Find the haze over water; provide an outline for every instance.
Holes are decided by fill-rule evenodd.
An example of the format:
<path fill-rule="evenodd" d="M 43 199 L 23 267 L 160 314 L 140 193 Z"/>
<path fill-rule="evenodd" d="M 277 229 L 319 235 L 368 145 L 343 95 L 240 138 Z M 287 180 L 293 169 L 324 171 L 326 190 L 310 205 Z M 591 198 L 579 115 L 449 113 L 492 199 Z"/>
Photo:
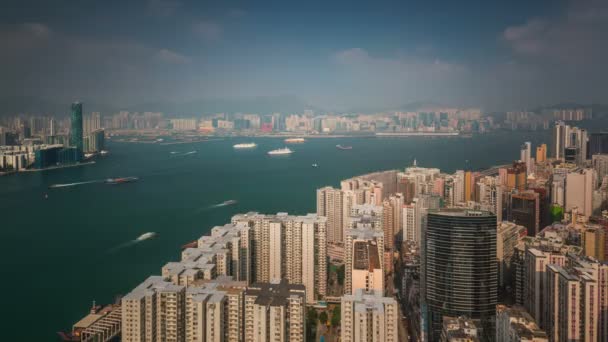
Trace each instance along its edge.
<path fill-rule="evenodd" d="M 549 132 L 498 132 L 472 138 L 438 138 L 370 139 L 363 138 L 309 139 L 305 144 L 289 146 L 296 152 L 291 156 L 269 157 L 267 151 L 285 146 L 282 139 L 267 138 L 251 139 L 242 138 L 171 146 L 144 144 L 110 143 L 111 154 L 94 165 L 44 172 L 19 174 L 0 178 L 0 206 L 2 213 L 0 236 L 0 260 L 5 277 L 0 287 L 7 296 L 4 305 L 12 311 L 5 319 L 4 340 L 52 340 L 58 330 L 67 329 L 87 313 L 93 299 L 102 304 L 113 301 L 115 295 L 125 294 L 150 275 L 157 274 L 166 262 L 179 260 L 180 246 L 209 232 L 211 226 L 227 224 L 233 214 L 250 211 L 273 213 L 280 211 L 299 214 L 315 211 L 316 188 L 327 185 L 338 186 L 340 180 L 373 171 L 407 167 L 416 159 L 419 166 L 440 168 L 445 173 L 470 166 L 471 170 L 508 163 L 519 157 L 519 146 L 526 140 L 534 145 L 549 142 Z M 93 183 L 48 190 L 49 185 L 81 182 L 137 175 L 139 182 L 116 185 Z M 231 145 L 254 140 L 259 146 L 252 150 L 234 150 Z M 130 244 L 145 232 L 156 232 L 156 237 Z M 187 152 L 194 150 L 198 153 L 177 157 L 170 151 Z M 346 151 L 335 149 L 336 144 L 353 146 L 353 150 Z M 217 206 L 228 200 L 237 200 L 237 204 Z"/>

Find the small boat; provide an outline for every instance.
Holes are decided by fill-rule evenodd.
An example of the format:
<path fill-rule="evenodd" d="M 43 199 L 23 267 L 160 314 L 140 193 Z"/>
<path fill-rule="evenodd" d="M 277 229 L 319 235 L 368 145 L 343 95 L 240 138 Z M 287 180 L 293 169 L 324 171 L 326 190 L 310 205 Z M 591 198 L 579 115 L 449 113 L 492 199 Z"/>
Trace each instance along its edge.
<path fill-rule="evenodd" d="M 100 153 L 103 157 L 104 156 L 110 153 L 108 152 L 110 151 L 105 150 L 101 150 Z"/>
<path fill-rule="evenodd" d="M 283 149 L 279 149 L 273 150 L 268 152 L 269 155 L 288 155 L 293 153 L 294 151 L 288 148 L 281 148 Z"/>
<path fill-rule="evenodd" d="M 108 184 L 113 185 L 127 183 L 134 182 L 138 180 L 138 177 L 124 177 L 120 178 L 109 178 L 104 181 L 105 184 Z"/>
<path fill-rule="evenodd" d="M 317 168 L 318 166 L 318 164 L 314 163 L 312 165 L 313 168 Z"/>
<path fill-rule="evenodd" d="M 257 147 L 257 144 L 255 143 L 239 143 L 241 144 L 236 144 L 232 147 L 235 149 L 251 149 Z"/>
<path fill-rule="evenodd" d="M 339 144 L 335 146 L 337 147 L 336 148 L 343 150 L 352 150 L 352 146 L 344 146 Z"/>
<path fill-rule="evenodd" d="M 284 140 L 284 142 L 288 144 L 303 143 L 305 142 L 305 139 L 303 138 L 289 138 Z"/>
<path fill-rule="evenodd" d="M 142 241 L 150 239 L 155 237 L 158 235 L 154 232 L 147 232 L 139 236 L 136 240 L 137 241 Z"/>

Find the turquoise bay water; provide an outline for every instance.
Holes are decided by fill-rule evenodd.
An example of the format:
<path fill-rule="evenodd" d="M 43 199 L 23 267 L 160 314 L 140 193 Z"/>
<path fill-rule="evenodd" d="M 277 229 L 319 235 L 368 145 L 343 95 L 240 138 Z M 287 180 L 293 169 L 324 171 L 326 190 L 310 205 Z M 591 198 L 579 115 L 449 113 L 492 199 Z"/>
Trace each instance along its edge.
<path fill-rule="evenodd" d="M 295 153 L 289 156 L 269 157 L 266 151 L 284 146 L 282 139 L 263 138 L 255 139 L 258 149 L 233 151 L 232 144 L 251 141 L 243 138 L 169 146 L 139 144 L 109 143 L 111 154 L 94 165 L 52 171 L 0 177 L 0 262 L 5 275 L 0 287 L 6 298 L 4 304 L 10 314 L 4 317 L 3 340 L 46 341 L 55 339 L 55 331 L 68 328 L 87 312 L 93 300 L 103 304 L 113 301 L 115 295 L 126 293 L 149 275 L 158 274 L 164 263 L 178 259 L 181 245 L 207 233 L 211 227 L 229 222 L 231 216 L 239 212 L 256 211 L 267 213 L 283 211 L 302 215 L 315 210 L 316 188 L 326 185 L 338 185 L 341 179 L 373 171 L 406 167 L 416 158 L 419 166 L 437 167 L 448 173 L 466 167 L 466 159 L 472 169 L 510 162 L 519 157 L 519 146 L 526 140 L 534 144 L 548 142 L 548 133 L 503 133 L 469 138 L 423 138 L 389 139 L 358 138 L 310 139 L 304 144 L 291 146 Z M 82 182 L 122 176 L 139 176 L 139 182 L 119 185 L 96 183 L 48 190 L 50 184 Z M 135 244 L 127 244 L 145 232 L 157 232 L 156 238 Z M 238 200 L 236 205 L 209 208 L 227 200 Z M 354 150 L 345 151 L 336 149 L 335 144 L 352 145 Z M 183 153 L 197 150 L 196 154 L 185 155 L 171 154 L 172 151 Z M 317 162 L 318 168 L 310 167 Z"/>

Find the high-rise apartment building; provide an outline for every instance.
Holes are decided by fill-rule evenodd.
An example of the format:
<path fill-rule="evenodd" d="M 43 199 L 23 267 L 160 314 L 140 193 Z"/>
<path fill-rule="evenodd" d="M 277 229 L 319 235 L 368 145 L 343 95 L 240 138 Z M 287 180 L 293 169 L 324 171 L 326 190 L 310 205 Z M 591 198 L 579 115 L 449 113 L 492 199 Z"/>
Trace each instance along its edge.
<path fill-rule="evenodd" d="M 464 201 L 465 203 L 473 200 L 473 194 L 472 187 L 473 181 L 472 172 L 470 171 L 465 171 L 464 176 Z"/>
<path fill-rule="evenodd" d="M 184 318 L 185 306 L 185 287 L 171 283 L 158 276 L 151 276 L 122 299 L 122 341 L 129 342 L 137 342 L 142 341 L 159 342 L 163 341 L 180 342 L 184 340 L 185 322 Z"/>
<path fill-rule="evenodd" d="M 70 121 L 71 119 L 70 142 L 70 146 L 75 147 L 77 156 L 76 157 L 77 162 L 83 159 L 83 128 L 82 103 L 76 102 L 71 105 L 71 114 Z"/>
<path fill-rule="evenodd" d="M 364 225 L 383 232 L 383 207 L 370 204 L 358 204 L 352 206 L 349 215 L 346 219 L 348 223 L 347 226 L 347 230 Z"/>
<path fill-rule="evenodd" d="M 470 318 L 481 320 L 485 332 L 493 331 L 493 324 L 495 316 L 495 306 L 497 301 L 498 273 L 496 261 L 496 216 L 489 212 L 460 209 L 442 209 L 428 213 L 421 246 L 422 265 L 421 272 L 421 282 L 422 298 L 427 308 L 423 319 L 428 322 L 428 335 L 430 341 L 437 341 L 442 331 L 443 316 L 452 316 L 456 317 L 464 315 Z"/>
<path fill-rule="evenodd" d="M 419 219 L 417 214 L 419 213 L 418 206 L 418 202 L 415 198 L 410 204 L 403 206 L 403 212 L 402 217 L 403 225 L 402 229 L 403 233 L 403 241 L 413 241 L 418 242 L 420 237 L 420 232 L 418 228 L 418 223 Z"/>
<path fill-rule="evenodd" d="M 540 198 L 539 194 L 530 190 L 525 191 L 517 191 L 511 194 L 510 204 L 508 212 L 508 219 L 516 224 L 526 227 L 528 236 L 535 236 L 540 230 L 540 220 L 541 216 L 540 211 Z"/>
<path fill-rule="evenodd" d="M 436 195 L 419 195 L 419 197 L 414 198 L 410 204 L 403 206 L 403 215 L 402 219 L 403 229 L 403 241 L 409 241 L 420 242 L 422 224 L 428 209 L 439 209 L 441 204 L 441 198 Z"/>
<path fill-rule="evenodd" d="M 573 208 L 577 208 L 579 213 L 588 217 L 591 216 L 593 209 L 593 191 L 595 190 L 597 182 L 597 177 L 594 169 L 583 169 L 573 172 L 566 174 L 565 202 L 565 210 L 570 212 Z"/>
<path fill-rule="evenodd" d="M 532 173 L 533 167 L 532 151 L 531 142 L 526 142 L 522 145 L 520 153 L 520 160 L 526 165 L 526 169 L 528 173 Z"/>
<path fill-rule="evenodd" d="M 590 226 L 585 228 L 582 232 L 581 237 L 581 246 L 583 250 L 584 255 L 594 258 L 600 261 L 605 261 L 606 251 L 606 233 L 605 229 L 601 226 Z"/>
<path fill-rule="evenodd" d="M 83 118 L 83 133 L 85 136 L 89 134 L 94 131 L 101 129 L 101 116 L 99 112 L 94 112 L 89 115 L 84 115 Z"/>
<path fill-rule="evenodd" d="M 526 189 L 527 185 L 527 171 L 525 163 L 521 162 L 514 162 L 512 166 L 507 169 L 507 190 L 512 190 L 516 189 L 522 191 Z"/>
<path fill-rule="evenodd" d="M 304 286 L 291 284 L 284 280 L 270 283 L 255 283 L 246 290 L 244 296 L 244 342 L 304 342 L 306 338 L 306 313 L 305 309 L 306 295 Z"/>
<path fill-rule="evenodd" d="M 395 238 L 401 233 L 403 214 L 403 201 L 404 203 L 403 195 L 398 193 L 389 197 L 383 201 L 382 222 L 382 226 L 384 233 L 385 249 L 392 251 L 395 247 Z"/>
<path fill-rule="evenodd" d="M 572 258 L 569 266 L 548 265 L 546 272 L 546 299 L 544 303 L 547 315 L 544 322 L 551 341 L 606 341 L 608 337 L 608 311 L 608 283 L 606 279 L 608 275 L 608 265 L 592 260 L 581 258 Z"/>
<path fill-rule="evenodd" d="M 588 154 L 587 158 L 590 159 L 597 154 L 608 154 L 608 132 L 601 132 L 599 133 L 594 133 L 590 134 L 589 139 L 588 150 Z"/>
<path fill-rule="evenodd" d="M 348 342 L 398 342 L 398 330 L 399 314 L 397 301 L 391 297 L 384 297 L 382 291 L 366 291 L 359 289 L 353 295 L 345 294 L 341 299 L 341 341 Z"/>
<path fill-rule="evenodd" d="M 197 127 L 198 121 L 196 118 L 181 118 L 177 119 L 171 119 L 170 121 L 173 129 L 176 130 L 184 131 L 189 130 L 195 130 L 199 127 Z"/>
<path fill-rule="evenodd" d="M 523 307 L 505 307 L 500 304 L 497 310 L 496 337 L 496 342 L 548 342 L 549 340 L 546 332 L 541 329 L 530 315 Z"/>
<path fill-rule="evenodd" d="M 602 181 L 604 177 L 608 175 L 608 154 L 597 154 L 592 156 L 592 161 L 593 167 L 596 173 L 598 182 Z"/>
<path fill-rule="evenodd" d="M 476 185 L 476 199 L 484 210 L 490 211 L 496 215 L 499 222 L 503 220 L 503 186 L 501 185 L 498 177 L 487 176 L 480 179 L 479 180 Z"/>
<path fill-rule="evenodd" d="M 566 149 L 571 148 L 570 153 L 575 150 L 575 155 L 574 159 L 575 163 L 579 165 L 588 158 L 588 135 L 586 130 L 575 127 L 571 127 L 560 121 L 561 122 L 557 122 L 553 130 L 553 156 L 557 159 L 566 160 Z"/>
<path fill-rule="evenodd" d="M 282 212 L 275 215 L 264 215 L 256 213 L 249 213 L 235 216 L 231 219 L 234 224 L 241 223 L 250 227 L 249 232 L 251 244 L 251 271 L 250 282 L 268 282 L 280 279 L 285 279 L 291 284 L 302 284 L 306 286 L 307 294 L 307 302 L 311 303 L 319 297 L 326 294 L 327 286 L 327 265 L 326 218 L 312 214 L 304 216 L 293 216 Z"/>
<path fill-rule="evenodd" d="M 359 225 L 355 228 L 351 229 L 346 232 L 345 241 L 345 273 L 344 294 L 354 294 L 357 289 L 384 291 L 384 274 L 383 270 L 384 260 L 384 233 L 380 230 L 374 229 L 370 226 Z"/>
<path fill-rule="evenodd" d="M 511 284 L 512 274 L 512 260 L 515 253 L 515 248 L 519 243 L 520 240 L 527 235 L 527 229 L 523 226 L 514 224 L 513 222 L 503 221 L 499 223 L 497 231 L 497 249 L 498 271 L 498 283 L 501 288 L 503 288 Z"/>
<path fill-rule="evenodd" d="M 317 215 L 327 217 L 327 241 L 331 243 L 339 242 L 343 242 L 343 234 L 344 226 L 343 221 L 344 217 L 343 206 L 343 199 L 344 195 L 342 190 L 329 187 L 325 187 L 317 190 Z"/>
<path fill-rule="evenodd" d="M 186 289 L 185 302 L 185 342 L 228 341 L 237 341 L 242 340 L 244 329 L 243 325 L 244 309 L 244 294 L 247 283 L 234 281 L 229 277 L 220 277 L 211 281 L 198 283 Z"/>
<path fill-rule="evenodd" d="M 566 261 L 566 256 L 562 253 L 551 248 L 546 247 L 544 248 L 530 248 L 525 252 L 524 279 L 524 295 L 523 302 L 527 310 L 538 323 L 541 327 L 545 327 L 545 303 L 548 291 L 546 291 L 545 274 L 547 265 L 565 265 Z"/>
<path fill-rule="evenodd" d="M 547 159 L 547 146 L 546 144 L 542 144 L 539 146 L 537 146 L 536 151 L 536 162 L 539 163 L 544 163 Z"/>

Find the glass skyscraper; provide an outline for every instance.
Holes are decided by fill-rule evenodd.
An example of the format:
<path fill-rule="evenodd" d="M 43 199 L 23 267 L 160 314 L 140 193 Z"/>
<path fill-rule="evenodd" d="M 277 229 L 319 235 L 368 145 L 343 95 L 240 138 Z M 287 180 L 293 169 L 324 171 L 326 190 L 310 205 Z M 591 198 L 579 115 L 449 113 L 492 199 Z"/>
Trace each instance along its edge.
<path fill-rule="evenodd" d="M 427 310 L 424 320 L 428 322 L 428 341 L 439 341 L 442 328 L 443 316 L 468 316 L 469 318 L 481 320 L 483 335 L 490 336 L 494 334 L 495 308 L 497 301 L 497 287 L 498 275 L 496 259 L 496 239 L 497 223 L 496 216 L 489 212 L 464 209 L 442 209 L 429 212 L 426 221 L 422 246 L 422 291 Z"/>
<path fill-rule="evenodd" d="M 70 142 L 70 146 L 75 147 L 77 156 L 76 157 L 76 161 L 81 161 L 83 157 L 83 124 L 82 107 L 82 103 L 76 102 L 71 105 L 71 121 Z"/>

